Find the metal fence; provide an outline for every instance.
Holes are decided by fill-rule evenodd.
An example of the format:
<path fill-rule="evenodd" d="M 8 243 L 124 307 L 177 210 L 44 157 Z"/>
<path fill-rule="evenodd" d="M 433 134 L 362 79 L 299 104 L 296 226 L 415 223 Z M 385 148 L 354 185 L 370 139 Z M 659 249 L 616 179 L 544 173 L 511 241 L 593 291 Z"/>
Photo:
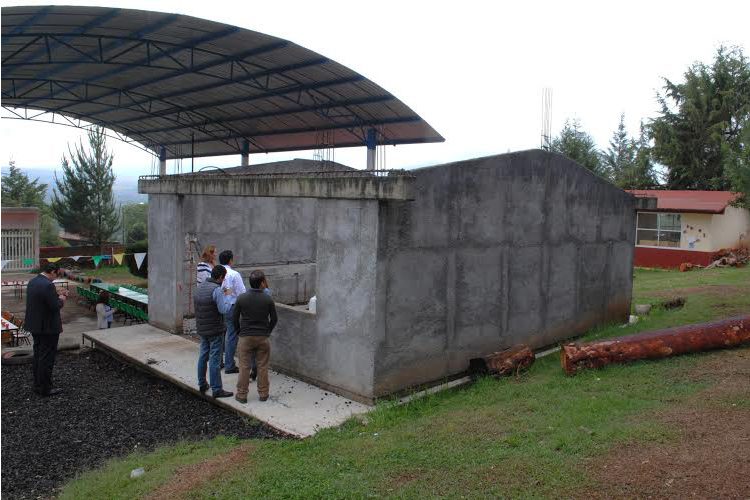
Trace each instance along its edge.
<path fill-rule="evenodd" d="M 8 263 L 3 267 L 3 271 L 17 271 L 30 270 L 38 265 L 34 235 L 34 230 L 28 229 L 3 229 L 1 235 L 1 244 L 2 260 Z"/>

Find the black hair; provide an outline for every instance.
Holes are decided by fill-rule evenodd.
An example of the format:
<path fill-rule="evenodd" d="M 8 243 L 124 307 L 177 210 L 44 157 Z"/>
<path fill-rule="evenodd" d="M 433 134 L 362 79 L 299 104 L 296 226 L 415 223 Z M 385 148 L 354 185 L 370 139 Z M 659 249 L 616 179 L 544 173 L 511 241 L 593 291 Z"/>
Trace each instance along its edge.
<path fill-rule="evenodd" d="M 262 283 L 265 279 L 265 276 L 262 270 L 253 270 L 249 276 L 249 283 L 251 287 L 255 289 L 259 289 Z"/>
<path fill-rule="evenodd" d="M 107 304 L 109 303 L 110 294 L 108 291 L 104 290 L 99 293 L 98 298 L 96 304 L 100 303 Z"/>
<path fill-rule="evenodd" d="M 217 265 L 215 266 L 214 266 L 211 272 L 211 277 L 213 280 L 217 280 L 223 278 L 226 274 L 227 272 L 225 267 L 221 265 Z"/>
<path fill-rule="evenodd" d="M 60 267 L 55 263 L 49 262 L 43 267 L 42 271 L 48 274 L 52 274 L 58 271 Z"/>
<path fill-rule="evenodd" d="M 219 263 L 222 265 L 228 265 L 229 263 L 233 258 L 233 252 L 230 250 L 225 250 L 220 253 L 219 258 Z"/>

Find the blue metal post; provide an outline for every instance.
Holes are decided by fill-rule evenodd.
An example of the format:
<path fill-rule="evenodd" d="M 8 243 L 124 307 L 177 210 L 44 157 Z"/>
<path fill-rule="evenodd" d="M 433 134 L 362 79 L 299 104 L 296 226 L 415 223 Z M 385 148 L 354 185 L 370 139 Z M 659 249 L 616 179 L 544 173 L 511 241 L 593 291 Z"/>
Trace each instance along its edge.
<path fill-rule="evenodd" d="M 249 166 L 249 160 L 250 144 L 249 142 L 246 138 L 243 142 L 242 146 L 241 157 L 241 167 L 245 167 Z"/>
<path fill-rule="evenodd" d="M 376 139 L 377 135 L 376 136 L 377 131 L 373 128 L 368 128 L 366 136 L 367 158 L 367 170 L 375 170 L 376 160 L 376 147 L 377 143 Z"/>
<path fill-rule="evenodd" d="M 160 146 L 159 153 L 159 175 L 166 175 L 166 161 L 167 157 L 166 153 L 166 149 L 164 146 Z"/>

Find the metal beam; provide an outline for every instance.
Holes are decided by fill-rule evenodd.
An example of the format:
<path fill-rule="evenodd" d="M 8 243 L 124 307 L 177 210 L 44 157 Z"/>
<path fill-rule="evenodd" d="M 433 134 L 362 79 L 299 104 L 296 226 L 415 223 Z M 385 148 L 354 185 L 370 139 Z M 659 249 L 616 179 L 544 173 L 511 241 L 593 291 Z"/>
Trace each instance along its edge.
<path fill-rule="evenodd" d="M 120 89 L 123 91 L 129 91 L 142 86 L 160 82 L 178 76 L 222 64 L 236 56 L 230 56 L 221 61 L 211 61 L 192 69 L 188 68 L 155 78 L 149 78 L 138 81 Z M 221 38 L 237 32 L 240 29 L 236 27 L 228 27 L 220 31 L 206 34 L 188 41 L 187 45 L 192 46 Z M 182 48 L 173 48 L 162 51 L 157 57 L 151 56 L 138 60 L 135 64 L 142 65 L 169 56 Z M 284 41 L 253 49 L 244 52 L 248 53 L 253 52 L 261 53 L 277 49 L 281 46 L 289 44 Z M 93 76 L 86 81 L 95 82 L 102 79 L 120 72 L 122 68 L 115 68 L 115 69 Z M 65 108 L 60 108 L 55 111 L 61 111 Z M 115 92 L 109 95 L 113 95 L 117 92 Z"/>
<path fill-rule="evenodd" d="M 193 93 L 216 89 L 222 86 L 238 83 L 243 83 L 267 76 L 275 75 L 280 73 L 302 69 L 310 66 L 323 64 L 329 59 L 322 57 L 312 60 L 268 69 L 243 76 L 239 78 L 223 79 L 214 83 L 195 86 L 158 95 L 148 99 L 145 99 L 139 103 L 144 104 L 150 102 L 150 100 L 163 100 L 186 95 Z M 155 83 L 155 80 L 148 83 Z"/>
<path fill-rule="evenodd" d="M 52 120 L 46 120 L 38 118 L 38 116 L 42 116 L 47 113 L 43 113 L 34 117 L 23 117 L 12 108 L 4 104 L 1 107 L 16 116 L 3 116 L 2 119 L 11 120 L 22 120 L 39 122 L 70 127 L 85 130 L 87 130 L 96 124 L 87 125 L 77 124 L 71 122 L 65 123 Z M 155 156 L 155 152 L 133 138 L 129 138 L 130 140 L 123 139 L 120 134 L 114 135 L 109 134 L 105 133 L 108 138 L 112 138 L 133 146 L 143 151 Z M 64 115 L 59 115 L 67 118 Z"/>
<path fill-rule="evenodd" d="M 246 96 L 216 101 L 168 110 L 161 112 L 154 113 L 153 116 L 163 118 L 179 113 L 194 111 L 201 109 L 212 108 L 220 106 L 254 101 L 264 99 L 271 97 L 303 92 L 338 85 L 346 84 L 364 80 L 364 76 L 359 75 L 348 77 L 340 78 L 318 82 L 312 84 L 294 85 L 257 95 L 253 96 Z M 112 122 L 118 124 L 141 120 L 141 117 Z"/>
<path fill-rule="evenodd" d="M 2 33 L 2 43 L 7 43 L 11 37 L 24 33 L 23 32 L 26 28 L 43 19 L 49 12 L 54 6 L 49 5 L 43 7 L 36 13 L 28 18 L 27 20 L 16 26 L 8 33 Z M 35 36 L 33 35 L 27 35 L 30 36 Z"/>
<path fill-rule="evenodd" d="M 422 121 L 419 116 L 414 116 L 394 118 L 390 119 L 371 121 L 358 120 L 351 122 L 320 127 L 302 128 L 270 131 L 240 135 L 229 135 L 222 138 L 223 140 L 240 139 L 249 136 L 255 139 L 263 137 L 289 134 L 310 133 L 327 130 L 351 129 L 361 127 L 373 127 L 381 125 L 409 123 Z M 189 140 L 183 141 L 163 142 L 160 144 L 169 145 L 181 145 L 194 143 L 196 144 L 210 142 L 216 139 L 197 139 L 193 141 Z"/>
<path fill-rule="evenodd" d="M 144 134 L 169 132 L 178 130 L 182 130 L 186 127 L 205 126 L 217 124 L 226 124 L 235 122 L 273 117 L 299 113 L 319 111 L 324 109 L 351 106 L 355 106 L 369 104 L 373 104 L 396 99 L 391 95 L 379 96 L 324 103 L 312 106 L 307 106 L 253 114 L 248 114 L 220 119 L 212 119 L 160 128 L 143 130 Z"/>
<path fill-rule="evenodd" d="M 130 36 L 141 38 L 151 33 L 159 30 L 179 19 L 179 15 L 175 14 L 170 14 L 148 25 L 134 33 Z M 93 21 L 77 29 L 72 33 L 64 37 L 66 41 L 71 38 L 75 37 L 84 32 L 105 22 L 119 13 L 120 9 L 114 9 L 113 11 L 100 17 L 100 22 L 96 23 Z M 68 66 L 55 66 L 46 71 L 39 74 L 37 78 L 46 79 L 59 73 L 64 70 L 68 70 L 80 64 L 72 64 Z M 105 51 L 113 50 L 122 45 L 125 41 L 121 39 L 114 39 L 113 43 L 106 48 L 98 47 L 95 52 L 100 55 Z M 122 71 L 119 66 L 116 71 Z"/>
<path fill-rule="evenodd" d="M 103 14 L 93 19 L 87 23 L 74 29 L 62 38 L 66 41 L 76 36 L 100 25 L 108 21 L 117 15 L 121 10 L 115 7 L 114 9 L 108 10 Z M 21 62 L 27 64 L 47 52 L 48 48 L 45 43 L 45 46 L 38 49 L 28 56 Z M 45 80 L 50 75 L 44 75 L 46 76 L 38 75 Z"/>

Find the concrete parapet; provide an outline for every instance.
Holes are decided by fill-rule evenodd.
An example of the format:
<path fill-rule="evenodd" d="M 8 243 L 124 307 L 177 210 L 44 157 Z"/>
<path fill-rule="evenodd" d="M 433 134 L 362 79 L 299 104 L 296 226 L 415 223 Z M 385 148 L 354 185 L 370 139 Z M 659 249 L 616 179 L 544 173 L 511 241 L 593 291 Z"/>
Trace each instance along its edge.
<path fill-rule="evenodd" d="M 147 194 L 266 197 L 291 197 L 340 199 L 407 200 L 414 199 L 412 189 L 414 177 L 402 171 L 352 171 L 265 174 L 192 174 L 161 176 L 142 176 L 138 183 L 139 192 Z"/>

